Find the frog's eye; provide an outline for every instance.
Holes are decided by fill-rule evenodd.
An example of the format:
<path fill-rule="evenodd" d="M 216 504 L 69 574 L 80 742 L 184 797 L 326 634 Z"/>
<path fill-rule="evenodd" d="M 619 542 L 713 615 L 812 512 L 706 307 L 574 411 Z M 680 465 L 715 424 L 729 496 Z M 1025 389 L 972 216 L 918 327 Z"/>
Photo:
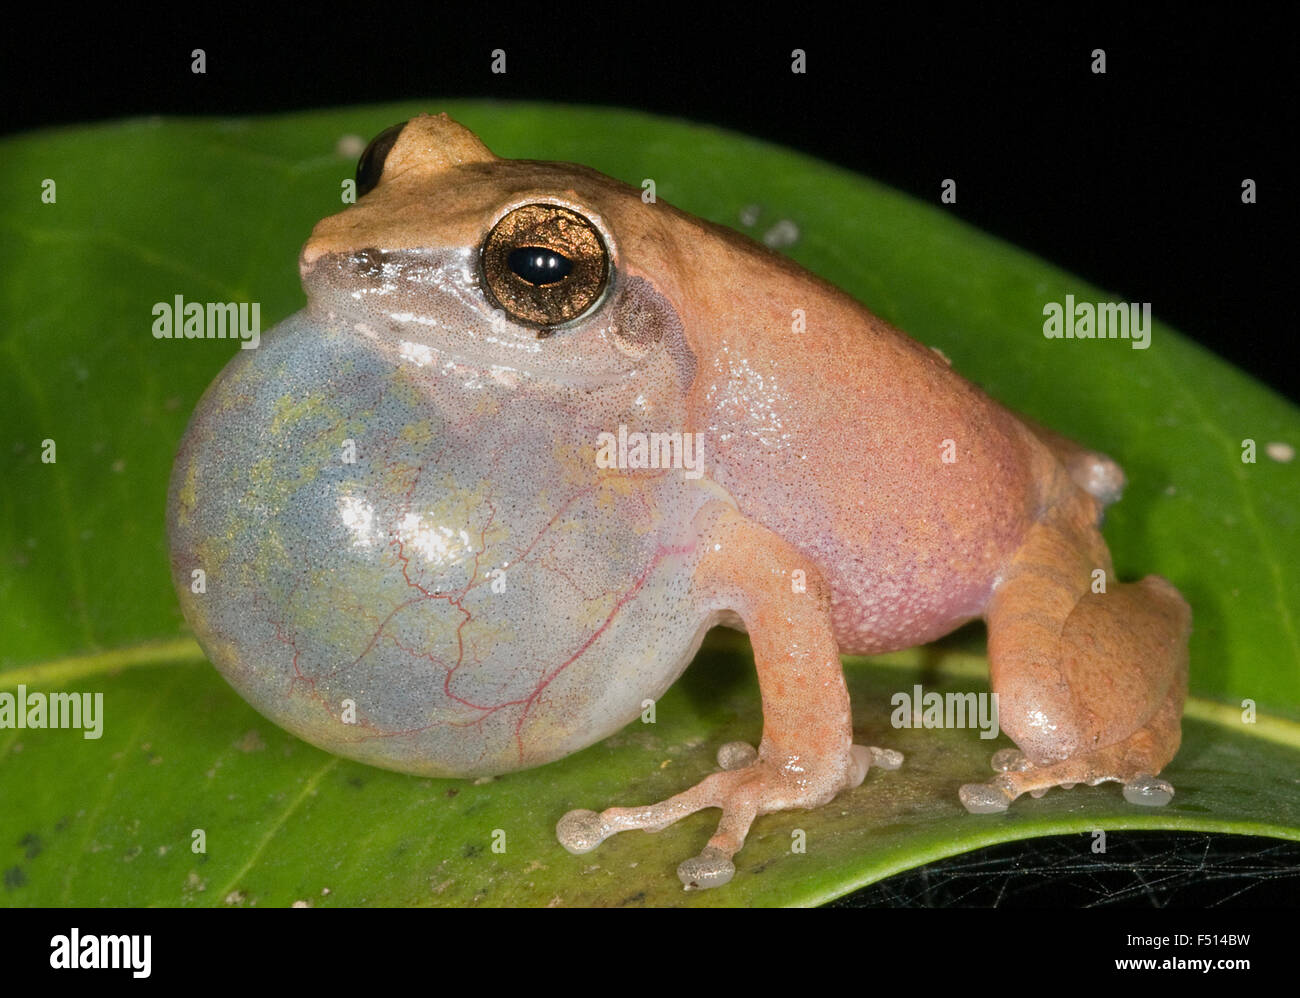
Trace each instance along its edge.
<path fill-rule="evenodd" d="M 559 205 L 537 203 L 520 206 L 499 220 L 488 235 L 480 251 L 484 286 L 493 302 L 518 322 L 541 327 L 544 333 L 583 314 L 598 301 L 607 283 L 609 267 L 608 252 L 597 228 L 583 216 Z"/>
<path fill-rule="evenodd" d="M 359 159 L 356 170 L 356 197 L 361 197 L 373 189 L 379 182 L 387 157 L 407 123 L 403 122 L 387 128 L 377 135 L 368 145 Z"/>

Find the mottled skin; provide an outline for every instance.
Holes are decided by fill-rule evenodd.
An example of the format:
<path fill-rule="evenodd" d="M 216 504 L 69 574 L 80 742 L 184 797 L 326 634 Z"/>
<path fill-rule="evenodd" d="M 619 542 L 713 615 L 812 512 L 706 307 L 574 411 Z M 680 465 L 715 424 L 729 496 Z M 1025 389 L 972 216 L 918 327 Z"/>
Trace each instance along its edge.
<path fill-rule="evenodd" d="M 996 778 L 961 788 L 969 810 L 1002 810 L 1021 793 L 1118 779 L 1131 801 L 1162 803 L 1173 789 L 1154 777 L 1178 750 L 1191 612 L 1163 578 L 1119 584 L 1096 524 L 1124 482 L 1115 463 L 1019 418 L 953 372 L 941 356 L 894 329 L 838 290 L 765 248 L 580 166 L 496 159 L 473 135 L 443 115 L 411 120 L 388 153 L 376 186 L 354 206 L 318 224 L 300 256 L 308 307 L 264 336 L 260 350 L 240 352 L 202 398 L 175 463 L 169 506 L 173 570 L 184 611 L 212 660 L 250 703 L 283 726 L 328 750 L 400 771 L 452 777 L 496 773 L 557 760 L 618 730 L 678 677 L 713 624 L 743 627 L 752 636 L 765 726 L 759 747 L 723 746 L 720 772 L 660 805 L 568 813 L 556 829 L 565 848 L 581 853 L 620 829 L 659 829 L 703 807 L 721 807 L 722 821 L 703 853 L 678 869 L 687 887 L 725 884 L 753 818 L 778 809 L 816 807 L 862 782 L 869 766 L 897 767 L 899 754 L 853 745 L 850 708 L 838 655 L 912 647 L 984 617 L 1002 727 L 1023 751 L 995 756 Z M 591 220 L 609 249 L 610 285 L 597 305 L 547 336 L 499 311 L 484 291 L 478 251 L 495 223 L 514 208 L 538 202 L 561 205 Z M 703 438 L 704 474 L 597 467 L 597 434 L 627 430 L 693 432 Z M 195 568 L 206 572 L 206 593 L 191 591 Z"/>

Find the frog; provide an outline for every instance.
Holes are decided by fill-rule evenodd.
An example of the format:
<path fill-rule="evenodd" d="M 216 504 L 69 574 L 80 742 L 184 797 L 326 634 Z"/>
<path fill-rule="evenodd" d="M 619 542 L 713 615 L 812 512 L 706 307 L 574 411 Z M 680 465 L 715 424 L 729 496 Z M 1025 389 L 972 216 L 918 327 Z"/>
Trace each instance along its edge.
<path fill-rule="evenodd" d="M 956 372 L 945 356 L 884 321 L 847 293 L 758 242 L 581 165 L 501 158 L 447 114 L 417 116 L 376 136 L 356 164 L 356 202 L 316 223 L 297 260 L 307 304 L 229 362 L 200 398 L 178 448 L 168 492 L 169 561 L 184 617 L 211 661 L 242 698 L 286 731 L 339 756 L 427 778 L 485 778 L 552 763 L 615 735 L 667 692 L 716 626 L 747 633 L 763 708 L 760 742 L 720 745 L 716 770 L 670 798 L 556 815 L 558 845 L 578 856 L 623 830 L 659 831 L 702 809 L 721 809 L 715 833 L 676 869 L 684 889 L 720 888 L 735 876 L 735 858 L 760 815 L 823 807 L 843 793 L 867 793 L 905 760 L 894 748 L 857 744 L 841 655 L 871 655 L 926 644 L 980 619 L 987 629 L 989 677 L 1002 730 L 1017 747 L 994 754 L 991 777 L 953 788 L 969 813 L 1003 813 L 1022 795 L 1114 781 L 1133 804 L 1164 805 L 1174 789 L 1160 774 L 1179 749 L 1192 611 L 1172 582 L 1156 575 L 1121 583 L 1099 527 L 1126 480 L 1116 461 L 1013 412 Z"/>

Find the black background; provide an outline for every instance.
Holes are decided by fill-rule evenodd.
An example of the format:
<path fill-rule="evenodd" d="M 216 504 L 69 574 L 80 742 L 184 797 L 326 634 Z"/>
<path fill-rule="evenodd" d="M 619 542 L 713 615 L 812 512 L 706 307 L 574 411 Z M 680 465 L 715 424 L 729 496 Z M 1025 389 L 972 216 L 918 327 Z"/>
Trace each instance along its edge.
<path fill-rule="evenodd" d="M 716 20 L 659 5 L 589 6 L 549 0 L 528 5 L 423 6 L 418 15 L 380 4 L 325 15 L 293 9 L 190 19 L 103 15 L 96 21 L 36 11 L 36 21 L 11 27 L 7 131 L 144 114 L 249 114 L 405 99 L 451 97 L 552 100 L 625 106 L 722 125 L 827 159 L 934 202 L 943 177 L 958 180 L 956 214 L 1130 301 L 1151 301 L 1156 315 L 1294 399 L 1298 381 L 1292 357 L 1295 197 L 1292 193 L 1295 33 L 1280 11 L 1234 5 L 1218 12 L 1146 5 L 1142 9 L 999 7 L 954 10 L 860 5 L 831 14 L 804 7 L 775 20 L 740 11 Z M 1258 184 L 1258 204 L 1242 205 L 1239 185 L 1248 176 Z M 490 73 L 490 52 L 506 49 L 509 73 Z M 207 52 L 207 75 L 189 72 L 193 48 Z M 807 74 L 790 73 L 790 52 L 807 51 Z M 1092 49 L 1106 51 L 1106 75 L 1090 72 Z"/>
<path fill-rule="evenodd" d="M 423 7 L 417 15 L 379 4 L 326 14 L 265 9 L 195 21 L 177 15 L 64 15 L 42 7 L 9 26 L 4 132 L 141 115 L 253 114 L 408 99 L 455 97 L 548 100 L 623 106 L 730 127 L 837 163 L 933 202 L 945 177 L 959 181 L 955 214 L 1130 301 L 1152 301 L 1154 314 L 1294 399 L 1299 391 L 1292 351 L 1295 202 L 1293 184 L 1295 32 L 1279 11 L 1236 6 L 1217 12 L 1158 6 L 1139 9 L 1002 7 L 953 10 L 856 5 L 833 14 L 802 7 L 777 21 L 741 11 L 717 20 L 655 4 L 595 7 L 549 0 L 528 6 Z M 975 892 L 947 904 L 1005 903 L 1006 891 L 996 885 L 988 897 Z M 1186 892 L 1175 904 L 1225 904 L 1224 895 Z M 899 903 L 898 888 L 860 894 L 859 903 Z M 490 52 L 507 50 L 509 73 L 490 73 Z M 793 48 L 807 51 L 807 75 L 788 70 Z M 207 75 L 189 72 L 194 47 L 207 51 Z M 1241 204 L 1241 180 L 1258 183 L 1258 204 Z M 1094 48 L 1106 51 L 1106 75 L 1089 71 Z M 1089 903 L 1057 893 L 1024 903 Z M 1220 840 L 1224 857 L 1241 857 L 1240 844 Z M 1140 907 L 1167 903 L 1143 893 Z M 1179 837 L 1157 840 L 1178 850 Z"/>

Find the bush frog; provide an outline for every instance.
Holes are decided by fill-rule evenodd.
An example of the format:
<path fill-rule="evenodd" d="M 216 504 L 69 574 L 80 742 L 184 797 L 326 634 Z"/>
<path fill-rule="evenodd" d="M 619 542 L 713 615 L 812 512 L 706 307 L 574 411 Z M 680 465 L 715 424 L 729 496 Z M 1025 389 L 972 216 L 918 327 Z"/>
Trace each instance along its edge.
<path fill-rule="evenodd" d="M 716 835 L 677 871 L 687 888 L 725 884 L 752 822 L 765 812 L 821 806 L 862 783 L 870 766 L 897 767 L 898 752 L 856 745 L 839 653 L 872 654 L 927 642 L 982 617 L 1002 726 L 1020 750 L 997 753 L 992 780 L 964 785 L 959 796 L 970 812 L 1002 811 L 1022 793 L 1114 779 L 1133 802 L 1164 803 L 1173 789 L 1157 776 L 1179 747 L 1191 612 L 1173 585 L 1156 576 L 1119 584 L 1097 524 L 1124 484 L 1115 462 L 1015 415 L 952 370 L 942 357 L 876 317 L 846 294 L 757 243 L 580 166 L 498 158 L 450 117 L 425 115 L 383 132 L 361 156 L 358 203 L 316 225 L 299 258 L 308 305 L 233 358 L 201 398 L 176 457 L 167 510 L 173 573 L 183 610 L 206 653 L 238 692 L 273 721 L 324 749 L 381 767 L 444 778 L 496 774 L 555 761 L 619 731 L 674 682 L 715 624 L 743 628 L 752 642 L 765 719 L 759 746 L 724 745 L 718 772 L 660 804 L 558 814 L 558 840 L 576 854 L 625 829 L 659 830 L 702 808 L 721 808 Z M 204 570 L 206 592 L 191 591 L 194 570 Z"/>

